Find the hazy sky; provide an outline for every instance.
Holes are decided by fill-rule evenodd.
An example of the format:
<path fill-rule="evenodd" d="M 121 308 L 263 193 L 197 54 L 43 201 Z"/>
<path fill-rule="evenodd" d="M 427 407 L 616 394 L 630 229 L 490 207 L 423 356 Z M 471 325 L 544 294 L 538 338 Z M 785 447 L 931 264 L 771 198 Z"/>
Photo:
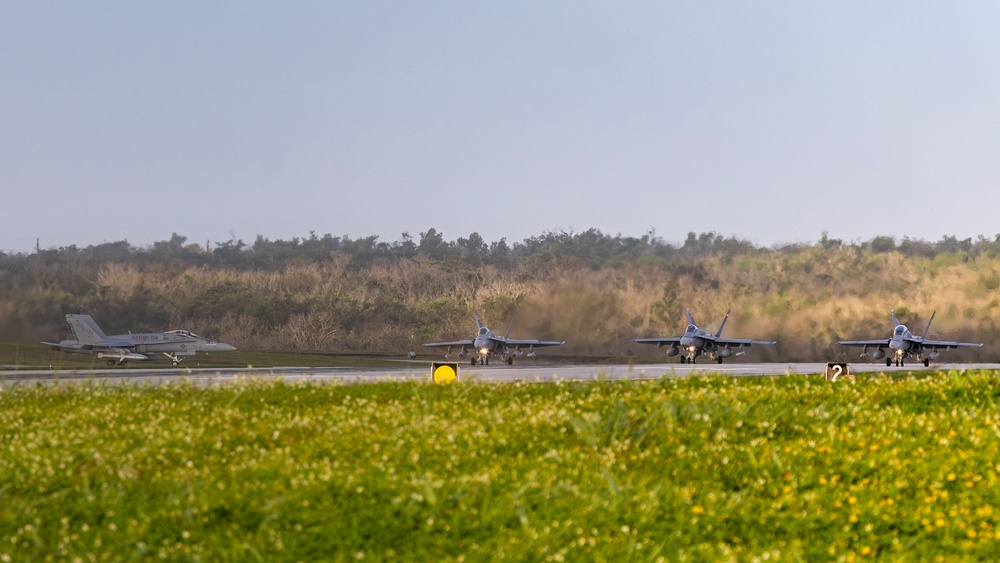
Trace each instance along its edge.
<path fill-rule="evenodd" d="M 652 229 L 667 241 L 682 242 L 689 231 L 734 235 L 763 245 L 816 241 L 822 232 L 850 241 L 886 235 L 937 240 L 946 234 L 963 238 L 1000 233 L 1000 2 L 516 2 L 323 1 L 319 2 L 44 2 L 11 0 L 0 3 L 0 250 L 29 250 L 39 238 L 43 248 L 127 240 L 141 246 L 179 233 L 196 242 L 334 234 L 394 241 L 435 227 L 449 241 L 478 231 L 486 240 L 516 242 L 547 231 L 600 229 L 637 237 Z"/>

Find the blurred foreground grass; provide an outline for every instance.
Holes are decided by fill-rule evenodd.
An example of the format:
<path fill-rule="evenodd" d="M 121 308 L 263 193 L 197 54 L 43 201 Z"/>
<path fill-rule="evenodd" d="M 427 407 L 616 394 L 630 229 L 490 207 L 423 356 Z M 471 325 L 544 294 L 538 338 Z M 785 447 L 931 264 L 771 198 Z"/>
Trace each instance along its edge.
<path fill-rule="evenodd" d="M 383 383 L 347 386 L 250 381 L 217 387 L 79 384 L 0 387 L 0 561 L 55 560 L 381 560 L 701 560 L 799 558 L 818 560 L 882 557 L 993 559 L 1000 536 L 1000 412 L 996 372 L 951 373 L 865 377 L 832 385 L 817 377 L 737 378 L 711 376 L 651 381 L 544 384 L 454 384 Z"/>

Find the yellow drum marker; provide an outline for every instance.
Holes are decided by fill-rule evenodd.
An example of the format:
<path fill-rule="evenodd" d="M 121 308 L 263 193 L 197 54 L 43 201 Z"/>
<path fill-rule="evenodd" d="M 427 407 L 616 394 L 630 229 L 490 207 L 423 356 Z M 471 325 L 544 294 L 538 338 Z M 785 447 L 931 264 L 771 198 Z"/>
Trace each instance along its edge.
<path fill-rule="evenodd" d="M 458 366 L 454 363 L 434 363 L 432 366 L 432 378 L 435 383 L 442 384 L 446 384 L 454 382 L 458 377 Z"/>

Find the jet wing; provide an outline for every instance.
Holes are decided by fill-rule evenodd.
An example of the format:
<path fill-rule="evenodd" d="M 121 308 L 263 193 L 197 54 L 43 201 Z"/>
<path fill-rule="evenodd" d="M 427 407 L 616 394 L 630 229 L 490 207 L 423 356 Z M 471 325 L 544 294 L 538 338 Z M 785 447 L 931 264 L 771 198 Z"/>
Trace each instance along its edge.
<path fill-rule="evenodd" d="M 136 344 L 125 340 L 103 340 L 99 342 L 91 344 L 84 344 L 73 341 L 69 341 L 73 343 L 60 342 L 62 343 L 41 342 L 41 343 L 61 350 L 72 350 L 101 351 L 127 349 L 131 350 Z"/>
<path fill-rule="evenodd" d="M 851 346 L 888 346 L 889 342 L 889 339 L 881 339 L 877 340 L 861 340 L 843 341 L 839 341 L 836 343 L 840 345 Z"/>
<path fill-rule="evenodd" d="M 748 347 L 754 344 L 761 345 L 773 345 L 777 343 L 776 341 L 763 341 L 748 339 L 739 339 L 717 338 L 713 340 L 716 345 L 738 345 Z"/>
<path fill-rule="evenodd" d="M 94 348 L 112 348 L 117 349 L 122 348 L 126 348 L 130 349 L 135 347 L 136 343 L 126 340 L 103 340 L 97 343 L 92 344 L 88 344 Z"/>
<path fill-rule="evenodd" d="M 430 343 L 426 343 L 422 346 L 429 347 L 439 347 L 462 346 L 474 346 L 474 340 L 461 340 L 459 341 L 446 342 Z"/>
<path fill-rule="evenodd" d="M 542 341 L 535 339 L 520 340 L 512 339 L 493 339 L 497 342 L 510 346 L 532 346 L 537 347 L 556 346 L 565 344 L 565 341 Z"/>
<path fill-rule="evenodd" d="M 947 341 L 925 340 L 918 342 L 926 348 L 940 349 L 955 349 L 961 347 L 982 347 L 984 343 L 971 343 Z"/>
<path fill-rule="evenodd" d="M 46 342 L 40 342 L 40 343 L 51 347 L 56 350 L 78 350 L 82 349 L 82 345 L 67 345 L 62 343 L 58 343 Z"/>
<path fill-rule="evenodd" d="M 650 338 L 632 339 L 631 342 L 647 344 L 679 344 L 682 337 L 667 337 L 665 338 Z"/>

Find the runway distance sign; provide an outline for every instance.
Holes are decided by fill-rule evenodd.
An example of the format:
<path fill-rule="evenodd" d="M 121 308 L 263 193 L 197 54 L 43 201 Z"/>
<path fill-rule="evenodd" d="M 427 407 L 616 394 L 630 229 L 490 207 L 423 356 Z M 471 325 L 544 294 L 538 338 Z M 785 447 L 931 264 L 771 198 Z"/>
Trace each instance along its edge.
<path fill-rule="evenodd" d="M 834 382 L 840 379 L 853 379 L 849 371 L 849 365 L 845 362 L 827 362 L 826 377 L 827 381 Z"/>

